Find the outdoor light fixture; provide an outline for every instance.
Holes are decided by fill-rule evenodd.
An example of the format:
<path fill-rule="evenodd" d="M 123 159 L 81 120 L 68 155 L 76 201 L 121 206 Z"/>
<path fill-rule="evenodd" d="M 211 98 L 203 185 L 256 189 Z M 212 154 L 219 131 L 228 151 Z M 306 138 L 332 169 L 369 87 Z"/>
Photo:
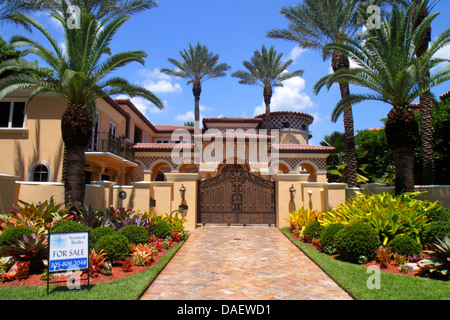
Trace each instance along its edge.
<path fill-rule="evenodd" d="M 296 190 L 293 185 L 289 188 L 290 196 L 291 200 L 294 201 L 294 197 L 295 197 Z"/>
<path fill-rule="evenodd" d="M 179 191 L 180 191 L 182 201 L 186 200 L 185 199 L 186 188 L 185 188 L 183 184 L 182 186 Z"/>

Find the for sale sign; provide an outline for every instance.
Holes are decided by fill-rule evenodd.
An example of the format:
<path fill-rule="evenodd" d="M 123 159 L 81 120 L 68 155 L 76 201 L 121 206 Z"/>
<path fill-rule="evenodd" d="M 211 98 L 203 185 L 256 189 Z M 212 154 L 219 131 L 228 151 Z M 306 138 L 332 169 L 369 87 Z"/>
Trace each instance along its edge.
<path fill-rule="evenodd" d="M 73 233 L 54 233 L 49 235 L 49 272 L 60 272 L 77 269 L 80 270 L 88 268 L 89 254 L 89 232 L 75 232 Z"/>

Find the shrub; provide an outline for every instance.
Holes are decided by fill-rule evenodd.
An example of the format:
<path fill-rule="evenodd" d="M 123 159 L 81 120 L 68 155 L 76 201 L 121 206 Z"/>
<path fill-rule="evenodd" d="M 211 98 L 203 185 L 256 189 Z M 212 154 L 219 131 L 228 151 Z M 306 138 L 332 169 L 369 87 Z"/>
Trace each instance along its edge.
<path fill-rule="evenodd" d="M 336 253 L 335 237 L 338 231 L 339 232 L 344 226 L 344 225 L 340 223 L 334 223 L 336 224 L 331 224 L 324 228 L 321 233 L 320 237 L 320 241 L 322 248 L 322 249 L 325 253 L 332 254 Z"/>
<path fill-rule="evenodd" d="M 93 229 L 90 233 L 89 236 L 90 243 L 89 244 L 91 248 L 94 248 L 99 239 L 106 235 L 112 234 L 116 232 L 112 227 L 101 227 Z"/>
<path fill-rule="evenodd" d="M 33 232 L 32 228 L 19 226 L 20 227 L 16 227 L 10 228 L 4 231 L 0 236 L 0 251 L 1 249 L 3 244 L 7 245 L 14 244 L 16 243 L 18 239 L 22 237 L 23 235 L 30 236 Z"/>
<path fill-rule="evenodd" d="M 121 228 L 118 232 L 118 233 L 124 236 L 128 239 L 130 243 L 135 244 L 144 243 L 148 243 L 149 241 L 149 234 L 145 228 L 141 226 L 135 225 L 128 225 Z"/>
<path fill-rule="evenodd" d="M 428 216 L 431 220 L 436 221 L 450 221 L 450 209 L 444 208 L 440 209 L 442 210 L 434 210 L 431 212 L 430 212 Z"/>
<path fill-rule="evenodd" d="M 314 221 L 319 221 L 323 217 L 323 213 L 317 210 L 313 210 L 302 208 L 297 210 L 289 213 L 289 217 L 287 220 L 290 224 L 290 230 L 293 231 L 295 230 L 301 234 L 302 234 L 307 225 Z"/>
<path fill-rule="evenodd" d="M 430 219 L 427 215 L 431 212 L 438 211 L 442 208 L 437 202 L 423 201 L 414 198 L 421 193 L 415 192 L 413 193 L 406 193 L 396 196 L 390 193 L 372 194 L 359 193 L 344 204 L 330 210 L 324 217 L 323 225 L 328 225 L 334 223 L 341 223 L 346 225 L 356 221 L 362 221 L 371 225 L 375 230 L 379 236 L 380 240 L 384 246 L 397 235 L 402 234 L 410 235 L 420 244 L 420 234 L 425 226 L 428 225 Z"/>
<path fill-rule="evenodd" d="M 397 253 L 401 255 L 411 256 L 420 254 L 421 248 L 421 247 L 414 239 L 409 236 L 403 235 L 398 235 L 392 240 L 388 243 L 388 248 L 389 246 L 392 250 L 392 251 Z"/>
<path fill-rule="evenodd" d="M 98 240 L 95 246 L 95 251 L 100 253 L 103 249 L 109 261 L 116 261 L 124 259 L 130 252 L 130 243 L 128 239 L 124 236 L 115 232 L 114 234 L 110 234 L 104 236 Z"/>
<path fill-rule="evenodd" d="M 50 229 L 50 233 L 58 233 L 77 232 L 82 232 L 89 231 L 92 229 L 91 228 L 83 224 L 70 220 L 62 220 L 55 223 L 55 225 Z"/>
<path fill-rule="evenodd" d="M 430 223 L 427 227 L 425 227 L 422 233 L 422 243 L 426 244 L 435 242 L 436 238 L 442 239 L 446 236 L 450 236 L 450 220 L 448 221 L 441 221 L 437 220 L 439 221 L 434 221 Z"/>
<path fill-rule="evenodd" d="M 13 244 L 4 245 L 2 249 L 2 255 L 7 256 L 11 256 L 16 259 L 20 261 L 30 261 L 30 273 L 38 273 L 42 272 L 44 265 L 43 259 L 48 259 L 48 246 L 47 237 L 39 234 L 32 233 L 30 236 L 24 235 L 22 236 Z"/>
<path fill-rule="evenodd" d="M 152 234 L 159 238 L 164 239 L 164 238 L 172 236 L 172 229 L 170 225 L 170 224 L 165 221 L 162 220 L 157 222 L 153 225 L 152 232 Z"/>
<path fill-rule="evenodd" d="M 320 223 L 319 221 L 313 221 L 307 225 L 303 232 L 303 233 L 304 236 L 308 236 L 312 239 L 318 239 L 320 238 L 320 234 L 323 228 Z"/>
<path fill-rule="evenodd" d="M 352 262 L 358 262 L 358 261 L 362 255 L 368 259 L 373 258 L 380 243 L 379 238 L 373 227 L 366 223 L 357 221 L 350 224 L 341 229 L 336 235 L 336 247 L 341 257 L 345 260 Z"/>
<path fill-rule="evenodd" d="M 56 221 L 67 216 L 67 210 L 61 208 L 63 204 L 55 204 L 53 197 L 48 201 L 40 202 L 37 204 L 32 204 L 19 200 L 19 205 L 14 205 L 9 210 L 11 214 L 5 215 L 0 215 L 0 220 L 5 221 L 1 224 L 1 228 L 6 229 L 10 227 L 23 226 L 27 226 L 33 229 L 34 232 L 41 234 Z"/>
<path fill-rule="evenodd" d="M 443 240 L 437 238 L 435 243 L 429 245 L 429 250 L 425 251 L 429 256 L 429 259 L 422 260 L 418 263 L 421 267 L 420 274 L 428 276 L 433 279 L 446 280 L 450 280 L 450 237 L 446 236 Z"/>

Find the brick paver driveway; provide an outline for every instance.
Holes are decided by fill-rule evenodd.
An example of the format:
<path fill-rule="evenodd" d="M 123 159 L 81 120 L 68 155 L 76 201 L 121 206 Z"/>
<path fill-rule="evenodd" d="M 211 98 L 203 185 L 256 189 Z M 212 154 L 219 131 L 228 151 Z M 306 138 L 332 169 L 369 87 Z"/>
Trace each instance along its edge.
<path fill-rule="evenodd" d="M 307 299 L 328 300 L 347 300 L 352 298 L 329 277 L 314 263 L 288 240 L 276 227 L 237 227 L 207 226 L 196 229 L 179 251 L 140 299 L 147 300 L 270 300 L 276 299 L 285 300 Z"/>

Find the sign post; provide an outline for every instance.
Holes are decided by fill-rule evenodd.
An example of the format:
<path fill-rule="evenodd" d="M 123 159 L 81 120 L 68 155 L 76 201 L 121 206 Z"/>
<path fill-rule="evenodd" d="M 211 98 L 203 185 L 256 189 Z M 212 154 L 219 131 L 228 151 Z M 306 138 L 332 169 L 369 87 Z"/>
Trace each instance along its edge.
<path fill-rule="evenodd" d="M 89 232 L 71 232 L 67 233 L 49 233 L 49 246 L 47 282 L 47 295 L 49 292 L 49 288 L 50 274 L 52 273 L 65 272 L 73 270 L 77 270 L 82 271 L 87 270 L 88 290 L 90 285 L 89 264 Z"/>

